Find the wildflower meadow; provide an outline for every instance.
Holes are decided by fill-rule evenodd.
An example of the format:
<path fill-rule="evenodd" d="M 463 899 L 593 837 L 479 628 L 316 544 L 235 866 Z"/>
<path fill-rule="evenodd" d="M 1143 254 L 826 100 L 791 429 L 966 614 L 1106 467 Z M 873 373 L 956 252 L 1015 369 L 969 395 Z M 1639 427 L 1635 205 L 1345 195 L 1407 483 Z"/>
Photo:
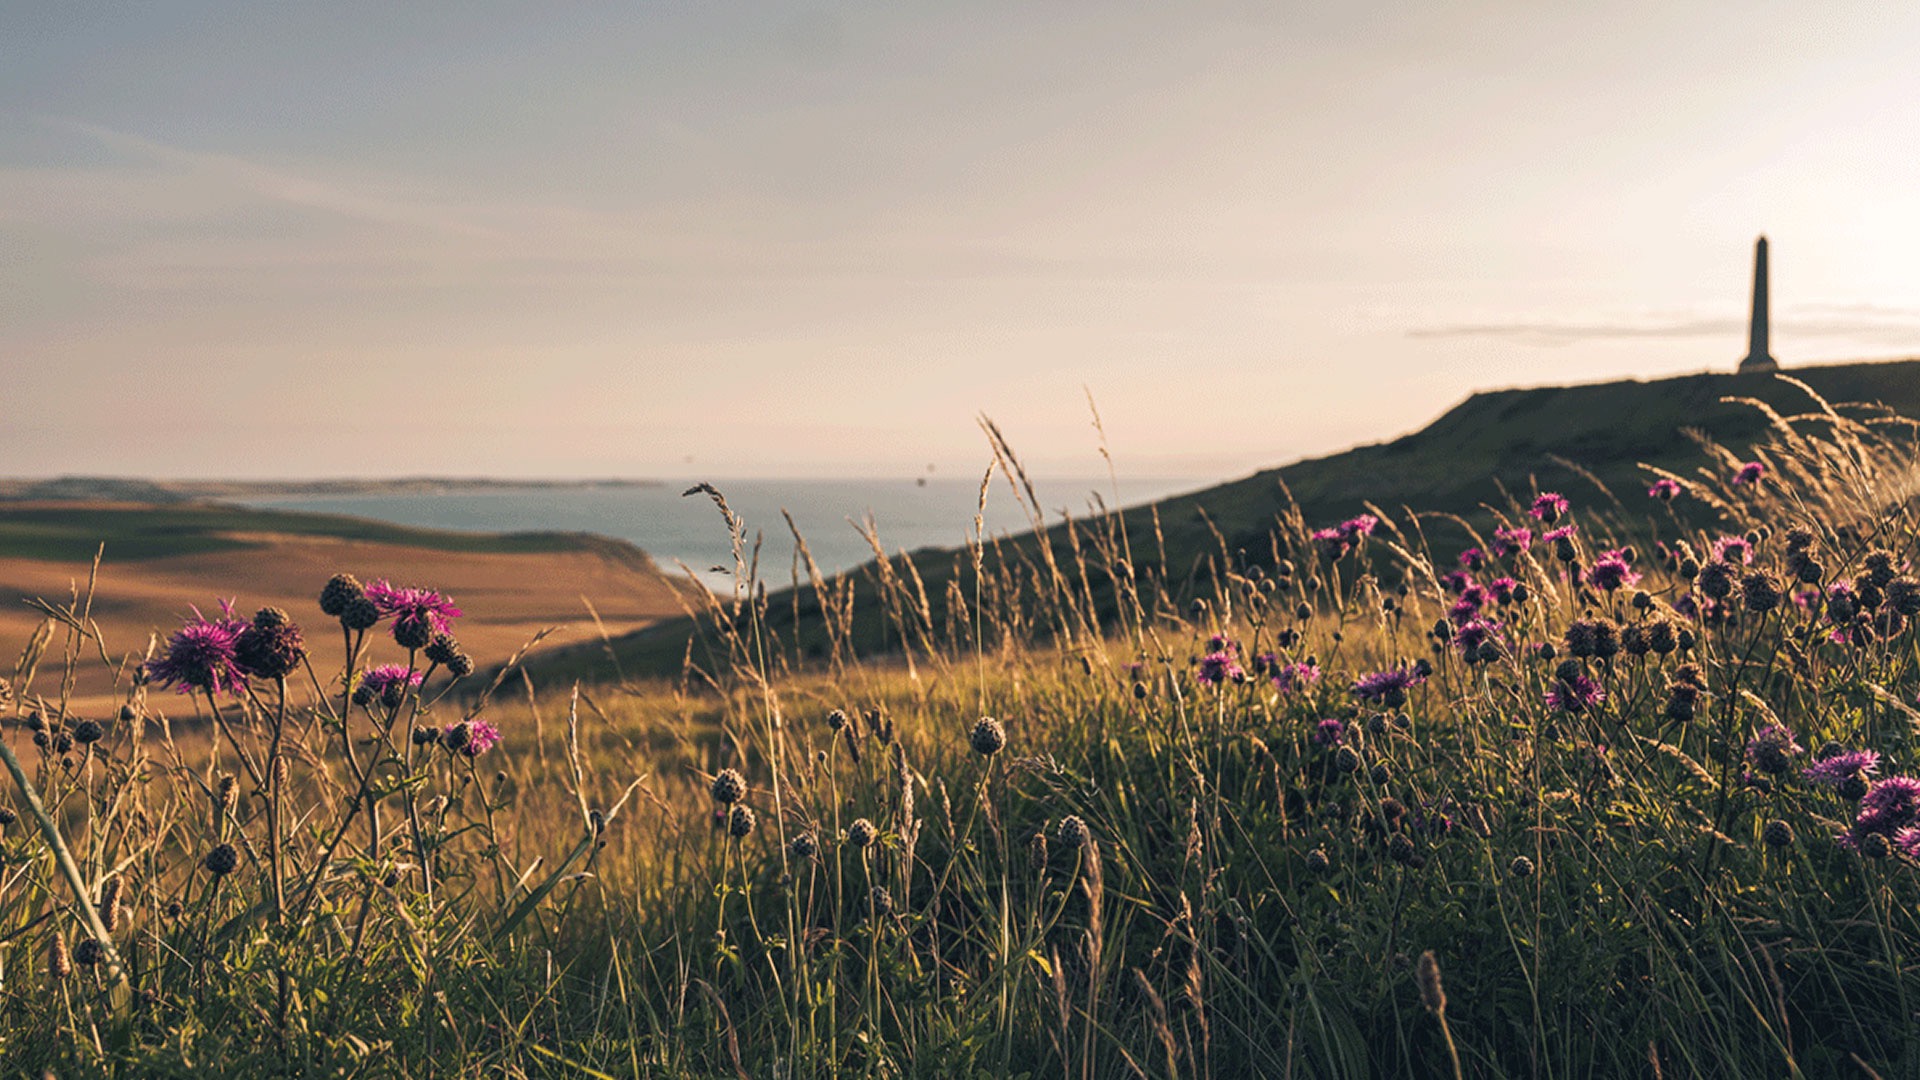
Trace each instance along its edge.
<path fill-rule="evenodd" d="M 1920 1075 L 1920 916 L 1920 524 L 1912 505 L 1920 443 L 1906 419 L 1814 400 L 1752 447 L 1702 446 L 1687 468 L 1648 469 L 1643 488 L 1524 491 L 1468 517 L 1378 507 L 1338 523 L 1280 516 L 1263 548 L 1168 553 L 1150 510 L 1050 523 L 1031 499 L 1032 538 L 979 537 L 958 554 L 886 555 L 845 580 L 812 579 L 818 617 L 776 632 L 748 526 L 704 486 L 740 557 L 735 588 L 696 596 L 697 627 L 677 671 L 545 680 L 537 640 L 515 657 L 469 657 L 456 598 L 345 566 L 298 611 L 216 596 L 147 643 L 102 640 L 90 588 L 56 604 L 6 680 L 0 832 L 0 1060 L 9 1076 L 1507 1077 Z M 91 665 L 114 673 L 111 707 L 76 699 L 73 673 Z M 1020 463 L 1002 446 L 988 479 L 1031 497 Z"/>

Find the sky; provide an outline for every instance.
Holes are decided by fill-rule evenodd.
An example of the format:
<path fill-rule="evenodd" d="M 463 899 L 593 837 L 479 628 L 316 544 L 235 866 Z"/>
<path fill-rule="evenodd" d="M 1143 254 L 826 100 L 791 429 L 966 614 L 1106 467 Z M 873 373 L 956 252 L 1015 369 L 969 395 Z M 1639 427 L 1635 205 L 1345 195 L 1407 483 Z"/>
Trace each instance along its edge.
<path fill-rule="evenodd" d="M 876 3 L 872 4 L 0 3 L 0 475 L 669 477 L 977 475 L 990 454 L 976 417 L 991 416 L 1037 475 L 1104 473 L 1090 401 L 1122 475 L 1226 478 L 1414 430 L 1476 389 L 1728 369 L 1742 356 L 1753 239 L 1771 240 L 1775 354 L 1785 364 L 1920 355 L 1919 5 L 1887 3 L 1549 4 Z"/>

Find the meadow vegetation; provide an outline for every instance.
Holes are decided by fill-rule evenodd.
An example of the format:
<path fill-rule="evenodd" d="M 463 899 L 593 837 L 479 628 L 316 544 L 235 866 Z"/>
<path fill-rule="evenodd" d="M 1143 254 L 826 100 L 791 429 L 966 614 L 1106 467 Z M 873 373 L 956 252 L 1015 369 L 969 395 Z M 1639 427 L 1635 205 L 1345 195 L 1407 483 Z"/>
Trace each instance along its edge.
<path fill-rule="evenodd" d="M 335 578 L 308 611 L 208 612 L 141 656 L 101 642 L 81 598 L 51 615 L 7 683 L 0 882 L 0 1060 L 22 1075 L 1184 1077 L 1920 1075 L 1914 1027 L 1920 809 L 1914 424 L 1879 411 L 1833 408 L 1811 394 L 1801 416 L 1759 409 L 1766 434 L 1737 452 L 1703 443 L 1697 470 L 1649 474 L 1632 496 L 1528 491 L 1468 519 L 1370 510 L 1337 523 L 1278 514 L 1262 549 L 1221 540 L 1190 567 L 1138 546 L 1122 515 L 1099 515 L 1031 546 L 978 539 L 936 598 L 911 558 L 882 556 L 855 581 L 817 579 L 819 651 L 774 630 L 747 527 L 705 488 L 735 540 L 738 588 L 706 597 L 678 679 L 629 680 L 610 660 L 597 682 L 540 686 L 515 659 L 480 674 L 456 641 L 458 610 L 432 590 Z M 125 704 L 116 716 L 74 716 L 62 693 L 81 664 L 115 670 Z M 1015 457 L 996 440 L 997 475 L 1038 508 Z"/>

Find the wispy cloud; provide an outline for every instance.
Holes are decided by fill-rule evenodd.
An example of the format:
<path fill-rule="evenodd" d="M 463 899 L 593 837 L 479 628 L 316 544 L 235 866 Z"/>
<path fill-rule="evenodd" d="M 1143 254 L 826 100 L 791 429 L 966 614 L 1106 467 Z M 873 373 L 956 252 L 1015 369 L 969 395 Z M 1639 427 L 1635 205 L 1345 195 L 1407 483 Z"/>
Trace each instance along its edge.
<path fill-rule="evenodd" d="M 262 200 L 309 209 L 364 223 L 402 227 L 476 238 L 500 238 L 501 233 L 470 220 L 456 209 L 427 202 L 393 198 L 268 166 L 234 155 L 185 149 L 138 135 L 63 117 L 40 117 L 41 124 L 79 135 L 110 149 L 191 175 L 200 181 Z"/>

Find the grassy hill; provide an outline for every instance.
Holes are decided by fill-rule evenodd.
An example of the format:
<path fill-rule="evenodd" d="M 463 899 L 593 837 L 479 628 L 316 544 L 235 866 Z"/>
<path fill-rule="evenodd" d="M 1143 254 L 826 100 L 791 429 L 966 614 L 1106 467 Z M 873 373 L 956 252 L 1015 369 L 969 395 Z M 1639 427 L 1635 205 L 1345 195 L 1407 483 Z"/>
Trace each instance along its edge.
<path fill-rule="evenodd" d="M 1206 555 L 1219 549 L 1215 529 L 1230 548 L 1256 563 L 1268 561 L 1275 521 L 1296 504 L 1310 528 L 1362 512 L 1367 504 L 1489 519 L 1485 506 L 1505 506 L 1505 493 L 1559 490 L 1588 502 L 1601 498 L 1589 475 L 1631 507 L 1644 506 L 1645 464 L 1689 474 L 1710 461 L 1689 431 L 1738 451 L 1761 436 L 1769 422 L 1763 411 L 1725 398 L 1754 398 L 1789 416 L 1814 411 L 1819 405 L 1798 386 L 1769 374 L 1703 373 L 1655 380 L 1489 391 L 1474 394 L 1420 430 L 1390 441 L 1298 462 L 1126 512 L 1126 529 L 1139 565 L 1172 581 L 1204 577 Z M 1782 373 L 1806 384 L 1830 403 L 1879 404 L 1905 415 L 1920 415 L 1920 360 L 1797 367 Z M 613 651 L 626 673 L 669 673 L 682 662 L 693 623 L 683 617 L 614 641 Z M 777 594 L 768 601 L 768 625 L 802 655 L 821 655 L 818 632 L 802 629 L 819 622 L 820 605 L 811 587 Z M 912 553 L 936 619 L 944 618 L 947 582 L 968 574 L 961 552 L 929 550 Z M 889 639 L 874 586 L 876 566 L 855 570 L 856 642 L 866 649 L 885 647 Z M 606 651 L 598 645 L 555 651 L 540 666 L 553 678 L 606 676 Z M 1036 549 L 1028 536 L 1004 552 L 1009 557 L 1031 556 Z M 1071 546 L 1057 528 L 1051 540 L 1063 560 Z"/>

